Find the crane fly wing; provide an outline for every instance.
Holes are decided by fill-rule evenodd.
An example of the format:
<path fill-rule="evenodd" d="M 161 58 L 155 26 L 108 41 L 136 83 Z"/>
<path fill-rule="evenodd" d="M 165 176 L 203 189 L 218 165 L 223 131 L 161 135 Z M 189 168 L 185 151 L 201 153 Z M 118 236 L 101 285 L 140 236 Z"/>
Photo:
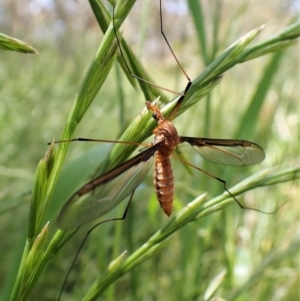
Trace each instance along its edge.
<path fill-rule="evenodd" d="M 143 180 L 147 174 L 153 163 L 153 156 L 159 143 L 157 143 L 134 157 L 125 162 L 102 175 L 92 180 L 83 186 L 72 195 L 62 208 L 57 219 L 57 223 L 58 227 L 64 230 L 69 230 L 77 228 L 82 225 L 92 221 L 98 218 L 119 204 L 123 200 L 132 193 L 132 192 Z"/>
<path fill-rule="evenodd" d="M 205 159 L 209 161 L 217 164 L 230 165 L 250 165 L 259 163 L 264 160 L 265 156 L 264 150 L 258 145 L 252 142 L 247 141 L 243 140 L 219 139 L 213 139 L 181 136 L 180 139 L 181 143 L 186 142 L 193 146 L 196 151 Z"/>

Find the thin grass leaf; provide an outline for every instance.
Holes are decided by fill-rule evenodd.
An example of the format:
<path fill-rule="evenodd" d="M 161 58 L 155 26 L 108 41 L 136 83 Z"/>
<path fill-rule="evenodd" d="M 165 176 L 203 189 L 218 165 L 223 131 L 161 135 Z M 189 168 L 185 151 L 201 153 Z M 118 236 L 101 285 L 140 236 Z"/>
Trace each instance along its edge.
<path fill-rule="evenodd" d="M 200 94 L 202 97 L 210 91 L 210 88 L 204 95 L 200 88 L 204 89 L 206 83 L 209 86 L 211 83 L 219 81 L 220 77 L 228 68 L 232 63 L 242 52 L 245 48 L 258 34 L 262 28 L 257 28 L 241 38 L 236 42 L 229 47 L 220 55 L 208 66 L 204 69 L 202 73 L 194 80 L 192 85 L 189 91 L 186 96 L 185 100 L 178 113 L 179 115 L 189 107 L 197 102 L 201 99 Z"/>
<path fill-rule="evenodd" d="M 288 26 L 272 37 L 260 42 L 246 50 L 237 59 L 240 63 L 249 60 L 260 57 L 273 52 L 282 50 L 293 45 L 299 41 L 297 40 L 300 36 L 300 22 L 297 22 L 289 26 Z"/>
<path fill-rule="evenodd" d="M 119 266 L 115 266 L 114 268 L 114 272 L 112 274 L 110 271 L 103 277 L 100 276 L 93 284 L 87 293 L 82 300 L 85 301 L 93 301 L 98 299 L 106 289 L 120 277 L 126 272 L 120 274 L 120 270 L 124 270 L 124 266 L 126 262 L 127 262 L 129 258 L 126 261 L 120 262 Z M 148 259 L 151 258 L 161 251 L 167 242 L 167 240 L 165 240 L 165 241 L 159 244 L 152 246 L 151 249 L 147 250 L 147 253 L 143 254 L 143 256 L 139 257 L 137 257 L 135 262 L 135 266 L 137 266 L 141 264 Z M 130 270 L 133 268 L 127 268 Z"/>
<path fill-rule="evenodd" d="M 35 48 L 24 42 L 20 40 L 1 33 L 0 34 L 0 49 L 11 51 L 14 51 L 24 53 L 38 54 L 38 52 Z"/>
<path fill-rule="evenodd" d="M 39 274 L 40 261 L 44 254 L 46 246 L 46 239 L 48 235 L 49 223 L 47 223 L 44 227 L 39 235 L 32 241 L 26 241 L 25 251 L 23 255 L 18 274 L 12 294 L 10 300 L 19 300 L 17 301 L 27 300 L 28 296 L 29 296 L 32 289 Z"/>
<path fill-rule="evenodd" d="M 294 167 L 281 170 L 272 174 L 269 176 L 268 176 L 258 183 L 258 186 L 262 187 L 265 186 L 273 185 L 290 181 L 295 181 L 300 178 L 300 165 L 295 165 Z"/>
<path fill-rule="evenodd" d="M 105 34 L 111 20 L 111 16 L 101 1 L 93 0 L 89 0 L 93 12 L 99 25 L 101 30 L 102 30 L 103 34 Z M 136 80 L 129 75 L 128 74 L 126 67 L 121 57 L 118 56 L 118 62 L 121 66 L 129 81 L 131 85 L 135 88 L 137 87 L 137 83 Z M 127 44 L 126 43 L 126 42 L 122 40 L 121 44 L 123 48 L 123 43 Z M 132 55 L 134 55 L 133 52 Z"/>
<path fill-rule="evenodd" d="M 202 7 L 201 2 L 198 1 L 188 0 L 188 6 L 193 20 L 194 26 L 196 30 L 197 36 L 201 51 L 203 61 L 204 61 L 205 65 L 209 65 L 210 61 L 208 53 L 208 49 L 205 25 L 204 19 L 204 15 Z"/>
<path fill-rule="evenodd" d="M 294 23 L 288 26 L 279 32 L 278 34 L 281 38 L 289 40 L 293 40 L 299 38 L 300 34 L 300 21 L 296 22 L 294 22 Z"/>
<path fill-rule="evenodd" d="M 212 59 L 214 59 L 218 51 L 219 47 L 219 34 L 220 28 L 221 14 L 223 6 L 223 2 L 220 0 L 215 0 L 214 6 L 213 25 L 213 32 L 212 47 L 212 51 L 211 55 Z"/>
<path fill-rule="evenodd" d="M 108 271 L 111 273 L 115 273 L 113 272 L 118 269 L 118 268 L 122 263 L 123 261 L 124 263 L 126 253 L 128 252 L 126 251 L 124 251 L 124 252 L 120 254 L 117 258 L 110 263 L 108 267 Z"/>
<path fill-rule="evenodd" d="M 153 1 L 148 0 L 144 0 L 143 3 L 139 20 L 140 20 L 140 24 L 139 33 L 141 37 L 138 46 L 137 54 L 140 56 L 142 52 L 145 45 L 146 37 L 148 36 L 146 36 L 149 24 L 149 18 L 151 17 L 149 13 L 151 7 L 150 3 Z"/>
<path fill-rule="evenodd" d="M 264 103 L 266 99 L 266 95 L 270 88 L 274 77 L 277 73 L 283 53 L 281 52 L 276 52 L 271 58 L 269 64 L 265 68 L 265 69 L 262 73 L 262 77 L 259 81 L 257 88 L 254 92 L 248 106 L 245 110 L 244 115 L 240 119 L 240 121 L 237 127 L 236 134 L 235 132 L 234 137 L 239 138 L 245 137 L 251 135 L 256 129 L 254 125 L 257 124 L 257 121 L 261 113 L 262 108 Z"/>
<path fill-rule="evenodd" d="M 242 181 L 240 183 L 229 189 L 233 195 L 237 196 L 249 190 L 261 187 L 270 185 L 271 182 L 273 185 L 283 183 L 282 179 L 286 181 L 294 181 L 300 178 L 300 166 L 296 166 L 291 168 L 286 169 L 276 172 L 274 168 L 264 169 L 256 173 Z M 205 215 L 215 211 L 221 209 L 229 203 L 235 202 L 226 192 L 221 195 L 205 203 L 203 207 L 205 208 L 202 212 L 198 214 L 196 218 L 200 218 Z"/>
<path fill-rule="evenodd" d="M 37 242 L 35 238 L 41 226 L 41 222 L 44 216 L 46 208 L 43 197 L 44 192 L 48 177 L 51 172 L 52 167 L 55 155 L 54 144 L 52 144 L 46 154 L 44 158 L 39 162 L 36 173 L 32 194 L 29 220 L 27 237 L 18 273 L 17 278 L 15 282 L 14 289 L 12 295 L 13 296 L 12 301 L 20 295 L 21 287 L 26 280 L 24 277 L 28 271 L 28 257 L 33 247 L 33 244 Z M 45 229 L 49 228 L 47 223 L 44 228 Z M 40 256 L 37 258 L 41 258 Z"/>
<path fill-rule="evenodd" d="M 27 240 L 29 244 L 29 250 L 31 247 L 31 243 L 33 242 L 34 238 L 41 227 L 41 225 L 46 209 L 46 205 L 43 198 L 48 178 L 52 170 L 54 159 L 55 161 L 55 152 L 54 143 L 52 142 L 45 156 L 39 163 L 37 169 L 33 188 L 31 201 L 28 233 Z"/>
<path fill-rule="evenodd" d="M 222 270 L 210 283 L 210 284 L 206 290 L 204 294 L 204 301 L 210 300 L 212 298 L 216 291 L 222 284 L 224 280 L 227 273 L 226 270 Z"/>
<path fill-rule="evenodd" d="M 47 242 L 46 240 L 48 236 L 49 230 L 49 223 L 47 223 L 42 230 L 40 234 L 36 237 L 28 255 L 26 259 L 24 270 L 24 274 L 22 278 L 23 280 L 22 287 L 24 288 L 21 293 L 18 300 L 27 300 L 35 284 L 35 278 L 37 278 L 39 274 L 38 270 L 40 266 L 39 265 L 41 259 L 44 255 L 45 250 Z"/>

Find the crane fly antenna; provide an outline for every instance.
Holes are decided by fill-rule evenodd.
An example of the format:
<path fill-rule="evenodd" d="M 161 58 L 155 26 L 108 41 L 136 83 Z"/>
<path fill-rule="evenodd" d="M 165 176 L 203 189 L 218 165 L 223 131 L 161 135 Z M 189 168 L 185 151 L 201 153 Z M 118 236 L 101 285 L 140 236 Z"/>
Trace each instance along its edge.
<path fill-rule="evenodd" d="M 135 189 L 134 189 L 131 194 L 122 217 L 114 218 L 102 221 L 97 223 L 89 229 L 82 241 L 74 257 L 65 277 L 60 291 L 58 296 L 57 301 L 60 301 L 61 299 L 62 294 L 66 286 L 68 278 L 72 270 L 83 247 L 89 236 L 95 228 L 96 228 L 102 224 L 112 221 L 121 221 L 125 220 L 126 217 L 135 191 Z M 80 227 L 76 229 L 77 231 Z"/>

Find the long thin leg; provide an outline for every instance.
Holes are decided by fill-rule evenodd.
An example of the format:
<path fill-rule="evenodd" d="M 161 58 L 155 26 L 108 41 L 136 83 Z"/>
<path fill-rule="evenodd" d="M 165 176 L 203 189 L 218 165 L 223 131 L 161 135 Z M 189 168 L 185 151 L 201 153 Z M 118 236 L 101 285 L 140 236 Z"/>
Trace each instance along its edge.
<path fill-rule="evenodd" d="M 64 290 L 69 276 L 72 270 L 73 266 L 74 266 L 81 251 L 84 245 L 92 231 L 100 225 L 111 221 L 120 221 L 125 220 L 127 213 L 129 209 L 130 204 L 132 200 L 135 190 L 133 190 L 127 205 L 123 214 L 122 217 L 114 218 L 102 221 L 96 224 L 87 232 L 78 249 L 76 253 L 69 269 L 64 279 L 64 281 L 58 296 L 57 301 L 60 301 L 61 297 L 62 294 Z"/>
<path fill-rule="evenodd" d="M 184 69 L 180 63 L 171 46 L 164 32 L 163 27 L 162 9 L 162 0 L 160 0 L 160 24 L 161 34 L 163 35 L 164 39 L 168 46 L 168 47 L 177 63 L 179 67 L 184 74 L 188 81 L 188 82 L 192 82 L 191 81 L 187 73 Z"/>
<path fill-rule="evenodd" d="M 161 86 L 146 80 L 132 73 L 127 62 L 125 58 L 117 32 L 113 24 L 113 27 L 120 52 L 122 58 L 130 76 L 140 81 L 142 81 L 146 83 L 155 87 L 163 90 L 180 96 L 180 97 L 176 106 L 173 112 L 172 112 L 172 117 L 177 115 L 173 113 L 174 111 L 178 112 L 179 106 L 182 102 L 192 83 L 186 72 L 180 64 L 163 31 L 161 5 L 161 0 L 160 2 L 160 12 L 161 32 L 172 54 L 180 68 L 188 80 L 188 83 L 183 93 L 177 92 L 175 91 Z M 114 25 L 114 6 L 113 8 L 112 17 L 113 23 Z"/>
<path fill-rule="evenodd" d="M 113 28 L 117 42 L 120 53 L 125 65 L 127 70 L 131 77 L 143 82 L 160 89 L 177 95 L 181 95 L 181 93 L 175 91 L 161 86 L 149 81 L 142 78 L 132 73 L 126 60 L 123 52 L 119 38 L 116 30 L 114 24 L 114 8 L 113 6 L 112 18 Z"/>
<path fill-rule="evenodd" d="M 168 47 L 181 71 L 182 71 L 188 81 L 188 82 L 183 92 L 181 93 L 180 94 L 180 98 L 179 98 L 175 107 L 168 118 L 169 120 L 173 120 L 175 117 L 184 99 L 192 84 L 192 82 L 187 73 L 184 69 L 180 63 L 171 46 L 164 32 L 163 27 L 162 7 L 162 0 L 160 0 L 160 27 L 161 33 Z"/>
<path fill-rule="evenodd" d="M 213 178 L 222 183 L 225 191 L 231 196 L 240 207 L 242 209 L 244 209 L 256 211 L 262 213 L 271 215 L 277 212 L 285 203 L 282 204 L 273 211 L 271 212 L 266 212 L 255 208 L 247 207 L 243 206 L 236 198 L 228 189 L 226 185 L 226 181 L 204 170 L 196 166 L 191 163 L 186 161 L 179 157 L 173 154 L 173 157 L 182 162 L 198 170 L 212 178 Z"/>

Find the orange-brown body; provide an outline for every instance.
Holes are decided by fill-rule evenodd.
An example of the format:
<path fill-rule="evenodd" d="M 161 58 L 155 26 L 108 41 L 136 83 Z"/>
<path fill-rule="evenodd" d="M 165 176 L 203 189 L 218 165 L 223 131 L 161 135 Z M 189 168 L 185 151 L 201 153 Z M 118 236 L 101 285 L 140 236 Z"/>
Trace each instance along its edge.
<path fill-rule="evenodd" d="M 170 160 L 170 156 L 180 142 L 180 138 L 178 134 L 176 129 L 172 123 L 164 118 L 158 107 L 148 102 L 146 104 L 149 110 L 153 111 L 153 116 L 158 123 L 157 127 L 154 131 L 155 138 L 154 143 L 162 142 L 159 147 L 155 154 L 155 164 L 153 176 L 153 182 L 155 189 L 156 195 L 161 207 L 168 216 L 172 213 L 173 202 L 175 193 L 173 172 Z"/>

